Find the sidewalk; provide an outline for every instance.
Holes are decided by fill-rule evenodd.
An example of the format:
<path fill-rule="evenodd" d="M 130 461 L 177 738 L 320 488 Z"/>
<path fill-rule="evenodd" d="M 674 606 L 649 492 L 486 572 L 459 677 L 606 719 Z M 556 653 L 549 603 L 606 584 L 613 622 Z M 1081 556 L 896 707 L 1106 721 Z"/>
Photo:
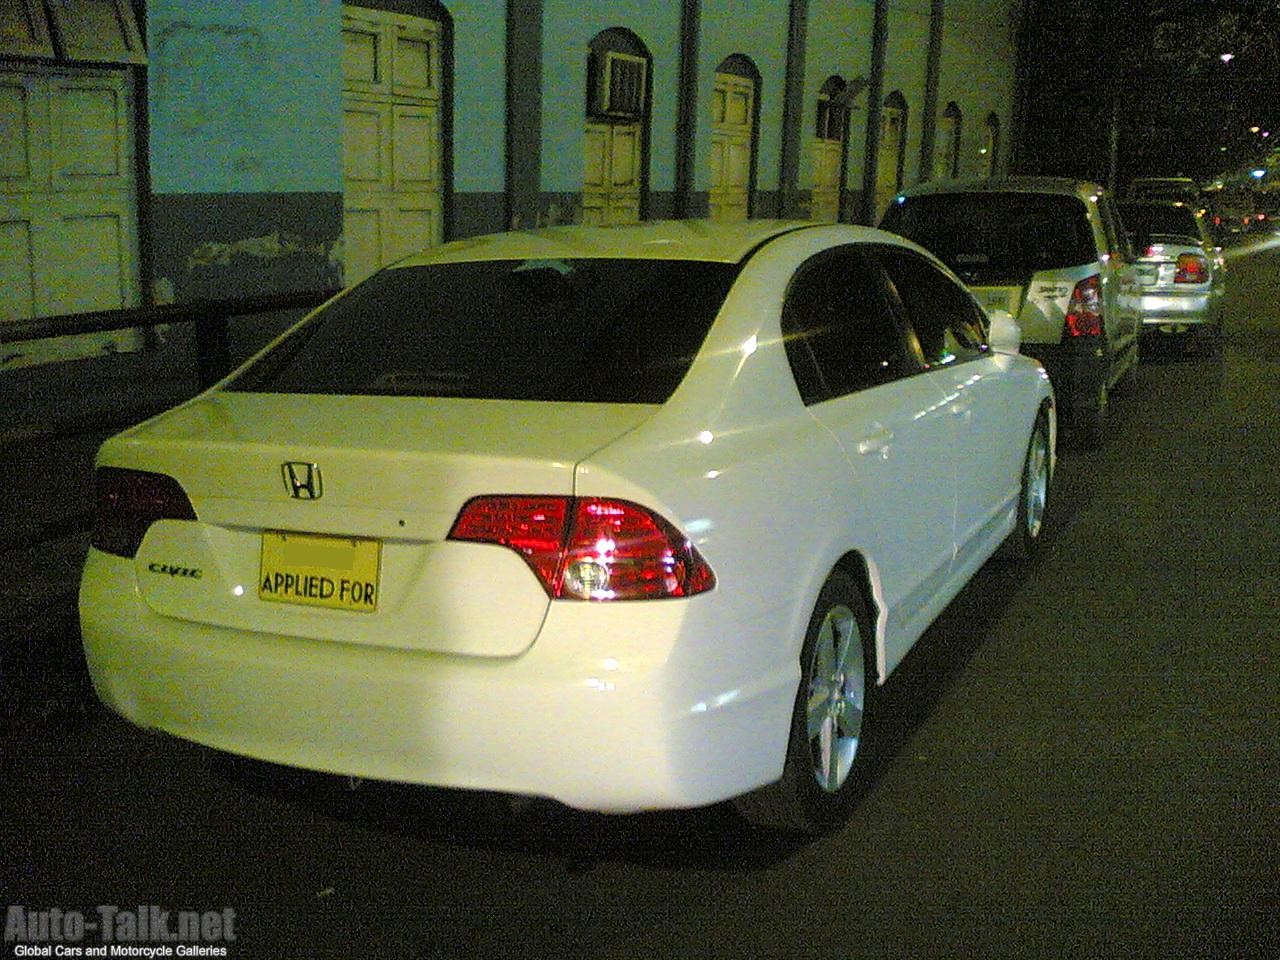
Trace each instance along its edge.
<path fill-rule="evenodd" d="M 92 466 L 98 447 L 112 434 L 196 394 L 199 388 L 191 324 L 171 326 L 153 347 L 137 353 L 108 354 L 87 359 L 0 371 L 0 488 L 9 491 L 0 514 L 0 694 L 6 716 L 46 715 L 83 698 L 85 687 L 76 606 L 79 578 L 88 546 L 93 509 Z M 302 315 L 300 310 L 233 318 L 228 325 L 233 365 L 245 360 Z"/>
<path fill-rule="evenodd" d="M 193 324 L 157 328 L 151 337 L 152 345 L 138 352 L 107 354 L 79 360 L 0 370 L 0 409 L 5 412 L 0 424 L 0 447 L 45 435 L 66 435 L 104 427 L 118 429 L 193 396 L 199 389 Z M 241 363 L 299 318 L 304 311 L 291 310 L 231 318 L 227 324 L 232 365 Z"/>

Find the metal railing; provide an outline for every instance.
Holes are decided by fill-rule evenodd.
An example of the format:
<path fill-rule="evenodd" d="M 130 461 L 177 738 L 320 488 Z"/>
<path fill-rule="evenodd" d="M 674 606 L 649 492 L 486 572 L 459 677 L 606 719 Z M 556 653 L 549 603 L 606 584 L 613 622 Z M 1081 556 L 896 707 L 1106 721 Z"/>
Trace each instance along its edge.
<path fill-rule="evenodd" d="M 195 323 L 196 360 L 201 388 L 212 385 L 231 370 L 228 322 L 233 317 L 287 310 L 313 308 L 335 294 L 338 290 L 324 290 L 262 295 L 214 301 L 201 300 L 177 304 L 120 309 L 5 322 L 0 324 L 0 344 L 185 323 Z"/>

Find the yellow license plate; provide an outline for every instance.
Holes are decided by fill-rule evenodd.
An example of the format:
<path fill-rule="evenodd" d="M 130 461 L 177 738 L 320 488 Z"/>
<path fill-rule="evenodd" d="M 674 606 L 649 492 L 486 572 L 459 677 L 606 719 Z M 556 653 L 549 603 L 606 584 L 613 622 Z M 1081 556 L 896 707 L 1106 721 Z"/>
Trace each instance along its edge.
<path fill-rule="evenodd" d="M 364 612 L 375 612 L 378 600 L 381 544 L 379 540 L 340 537 L 266 530 L 262 535 L 259 594 L 261 600 Z"/>
<path fill-rule="evenodd" d="M 998 309 L 1007 311 L 1016 318 L 1020 310 L 1022 290 L 1020 287 L 975 287 L 970 290 L 987 312 Z"/>

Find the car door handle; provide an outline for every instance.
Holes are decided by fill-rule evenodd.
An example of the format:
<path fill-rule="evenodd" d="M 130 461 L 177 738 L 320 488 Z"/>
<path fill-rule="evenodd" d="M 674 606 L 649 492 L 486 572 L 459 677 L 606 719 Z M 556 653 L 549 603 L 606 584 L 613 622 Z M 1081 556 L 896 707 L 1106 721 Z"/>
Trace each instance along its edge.
<path fill-rule="evenodd" d="M 891 430 L 885 427 L 880 427 L 872 433 L 858 441 L 857 446 L 858 453 L 864 455 L 878 452 L 887 453 L 888 448 L 895 435 Z"/>

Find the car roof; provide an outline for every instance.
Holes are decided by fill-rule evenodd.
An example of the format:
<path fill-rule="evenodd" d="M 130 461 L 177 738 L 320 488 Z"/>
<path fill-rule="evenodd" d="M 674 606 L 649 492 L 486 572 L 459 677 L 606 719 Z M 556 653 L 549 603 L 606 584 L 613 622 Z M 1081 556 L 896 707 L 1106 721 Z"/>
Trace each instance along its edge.
<path fill-rule="evenodd" d="M 736 263 L 765 242 L 783 234 L 824 225 L 807 221 L 759 220 L 725 223 L 706 220 L 660 220 L 613 226 L 568 225 L 485 235 L 453 241 L 397 261 L 392 269 L 438 263 L 539 258 L 603 258 L 683 260 Z"/>
<path fill-rule="evenodd" d="M 994 192 L 1017 192 L 1062 195 L 1089 198 L 1107 192 L 1101 185 L 1090 181 L 1059 177 L 1037 176 L 1007 176 L 991 178 L 931 181 L 900 191 L 898 195 L 912 197 L 916 196 L 951 193 Z"/>

